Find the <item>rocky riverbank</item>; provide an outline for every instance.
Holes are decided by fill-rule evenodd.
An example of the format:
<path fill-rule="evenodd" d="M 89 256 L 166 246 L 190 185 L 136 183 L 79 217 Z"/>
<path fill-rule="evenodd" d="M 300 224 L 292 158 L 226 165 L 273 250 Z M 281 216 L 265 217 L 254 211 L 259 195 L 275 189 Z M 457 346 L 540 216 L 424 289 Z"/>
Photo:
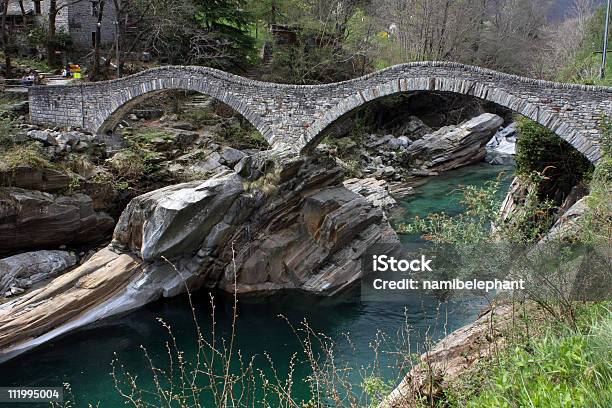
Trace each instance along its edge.
<path fill-rule="evenodd" d="M 381 403 L 377 408 L 397 408 L 420 407 L 425 402 L 432 405 L 443 403 L 448 393 L 462 381 L 470 381 L 470 376 L 478 376 L 478 363 L 489 364 L 488 359 L 501 354 L 511 344 L 511 336 L 516 334 L 516 324 L 523 324 L 533 337 L 538 334 L 539 327 L 533 323 L 542 320 L 560 319 L 550 307 L 555 304 L 555 299 L 559 297 L 572 303 L 575 299 L 604 300 L 609 293 L 609 285 L 604 285 L 609 274 L 605 269 L 609 262 L 609 253 L 598 260 L 592 253 L 590 258 L 579 257 L 573 260 L 565 274 L 540 277 L 526 284 L 537 286 L 514 298 L 511 292 L 501 292 L 491 307 L 483 310 L 475 321 L 445 336 L 424 353 L 396 387 Z M 559 209 L 555 222 L 525 256 L 538 258 L 537 249 L 552 246 L 578 242 L 584 226 L 583 220 L 588 211 L 589 196 L 580 188 L 576 188 Z M 518 178 L 513 181 L 501 211 L 502 218 L 512 221 L 512 217 L 521 217 L 531 186 Z M 600 247 L 600 255 L 609 251 Z M 595 266 L 602 259 L 608 259 L 602 264 Z M 528 328 L 531 321 L 534 328 Z"/>
<path fill-rule="evenodd" d="M 416 117 L 410 117 L 409 125 L 401 129 L 408 134 L 397 137 L 392 134 L 383 135 L 369 134 L 358 138 L 353 135 L 337 138 L 327 138 L 319 149 L 337 156 L 354 175 L 360 177 L 369 177 L 394 183 L 407 182 L 419 177 L 434 176 L 440 173 L 486 160 L 494 164 L 511 164 L 514 153 L 509 146 L 514 146 L 510 141 L 514 137 L 513 126 L 499 130 L 505 121 L 496 114 L 484 113 L 456 125 L 449 125 L 433 130 Z"/>
<path fill-rule="evenodd" d="M 298 289 L 322 295 L 331 295 L 345 289 L 360 277 L 359 257 L 370 245 L 383 242 L 398 243 L 397 236 L 386 220 L 383 209 L 342 185 L 343 173 L 333 160 L 323 157 L 298 157 L 277 152 L 264 152 L 242 158 L 237 171 L 219 174 L 204 181 L 195 181 L 162 188 L 133 199 L 121 216 L 114 232 L 112 243 L 76 269 L 53 280 L 41 288 L 20 296 L 0 306 L 0 346 L 2 359 L 6 359 L 65 332 L 100 319 L 138 307 L 162 296 L 173 296 L 190 288 L 207 287 L 242 293 Z"/>
<path fill-rule="evenodd" d="M 388 182 L 402 180 L 404 173 L 419 176 L 435 174 L 481 160 L 486 154 L 485 145 L 504 121 L 495 114 L 483 114 L 457 125 L 434 131 L 414 116 L 405 128 L 414 137 L 371 136 L 362 153 L 363 173 L 371 177 L 349 178 L 346 174 L 346 164 L 325 145 L 312 157 L 300 157 L 289 151 L 258 151 L 257 139 L 245 134 L 238 119 L 216 110 L 186 116 L 133 113 L 127 116 L 120 141 L 94 137 L 77 129 L 44 129 L 22 124 L 6 157 L 17 152 L 27 153 L 26 160 L 7 160 L 0 171 L 3 186 L 0 198 L 0 241 L 5 255 L 20 254 L 3 259 L 1 293 L 14 298 L 0 306 L 0 350 L 4 359 L 87 323 L 132 309 L 164 296 L 173 296 L 188 288 L 206 287 L 241 293 L 255 293 L 294 289 L 329 296 L 346 289 L 360 277 L 359 256 L 375 243 L 399 243 L 398 237 L 387 222 L 387 214 L 397 204 L 390 192 L 399 190 Z M 110 239 L 111 243 L 93 255 L 87 251 Z M 405 173 L 386 171 L 392 162 Z M 25 267 L 28 260 L 41 259 Z M 203 102 L 210 109 L 210 99 Z"/>

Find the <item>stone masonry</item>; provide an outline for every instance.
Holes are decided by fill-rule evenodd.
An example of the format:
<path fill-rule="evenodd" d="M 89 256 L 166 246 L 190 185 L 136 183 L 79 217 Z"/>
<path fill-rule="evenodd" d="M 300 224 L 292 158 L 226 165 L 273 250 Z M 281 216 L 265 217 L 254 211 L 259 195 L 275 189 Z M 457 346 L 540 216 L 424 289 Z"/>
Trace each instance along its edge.
<path fill-rule="evenodd" d="M 601 155 L 599 147 L 601 121 L 604 116 L 612 116 L 612 88 L 558 83 L 531 79 L 471 66 L 447 62 L 419 62 L 394 66 L 356 79 L 332 84 L 307 86 L 267 83 L 248 79 L 206 67 L 170 66 L 155 68 L 117 80 L 68 86 L 43 86 L 30 88 L 29 95 L 31 121 L 42 125 L 79 127 L 100 134 L 112 131 L 125 114 L 136 104 L 155 93 L 173 89 L 196 91 L 214 97 L 230 106 L 252 123 L 262 134 L 274 149 L 291 149 L 305 153 L 314 147 L 324 135 L 324 130 L 338 119 L 369 101 L 391 94 L 421 90 L 442 91 L 465 94 L 496 103 L 532 119 L 550 129 L 569 142 L 593 162 L 597 162 Z"/>

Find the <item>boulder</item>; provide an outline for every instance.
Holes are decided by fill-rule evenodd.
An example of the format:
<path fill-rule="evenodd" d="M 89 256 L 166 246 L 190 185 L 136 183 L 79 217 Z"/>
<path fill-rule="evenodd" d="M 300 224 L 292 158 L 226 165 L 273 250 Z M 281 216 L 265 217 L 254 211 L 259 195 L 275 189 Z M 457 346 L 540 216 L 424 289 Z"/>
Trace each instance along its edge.
<path fill-rule="evenodd" d="M 81 140 L 81 135 L 83 135 L 79 132 L 73 131 L 66 131 L 68 132 L 64 132 L 58 133 L 60 134 L 56 136 L 56 140 L 59 145 L 67 145 L 72 147 L 77 145 Z"/>
<path fill-rule="evenodd" d="M 8 171 L 0 172 L 0 185 L 47 192 L 56 192 L 65 190 L 69 187 L 71 180 L 70 176 L 64 172 L 59 170 L 46 168 L 36 168 L 22 165 Z"/>
<path fill-rule="evenodd" d="M 382 175 L 385 177 L 391 177 L 395 175 L 396 173 L 396 171 L 394 167 L 392 166 L 385 166 L 383 170 Z"/>
<path fill-rule="evenodd" d="M 77 256 L 71 252 L 55 250 L 42 250 L 44 251 L 29 252 L 16 255 L 2 259 L 0 259 L 0 294 L 14 294 L 11 288 L 29 289 L 32 285 L 44 280 L 54 277 L 77 264 L 78 260 Z"/>
<path fill-rule="evenodd" d="M 195 253 L 212 227 L 223 219 L 226 210 L 243 190 L 243 184 L 237 175 L 219 178 L 213 178 L 204 182 L 195 182 L 166 187 L 143 195 L 133 200 L 120 218 L 115 230 L 114 242 L 128 247 L 135 252 L 140 253 L 145 261 L 174 256 L 185 253 Z M 148 222 L 139 224 L 143 218 Z"/>
<path fill-rule="evenodd" d="M 365 145 L 369 148 L 373 148 L 381 146 L 396 138 L 394 136 L 390 134 L 382 136 L 376 135 L 377 134 L 372 134 L 368 136 L 368 140 Z"/>
<path fill-rule="evenodd" d="M 93 202 L 89 196 L 82 194 L 77 194 L 70 196 L 57 196 L 47 193 L 10 187 L 0 189 L 0 252 L 6 253 L 36 248 L 51 248 L 65 245 L 91 243 L 100 242 L 108 238 L 115 221 L 105 213 L 96 213 L 93 208 Z"/>
<path fill-rule="evenodd" d="M 184 131 L 180 131 L 175 133 L 173 137 L 176 144 L 183 148 L 187 147 L 195 143 L 199 136 L 198 132 Z"/>
<path fill-rule="evenodd" d="M 58 144 L 55 138 L 49 130 L 38 130 L 34 129 L 36 130 L 31 130 L 27 132 L 27 137 L 34 140 L 41 142 L 46 146 L 55 146 Z"/>
<path fill-rule="evenodd" d="M 230 167 L 232 167 L 238 163 L 242 158 L 246 156 L 246 154 L 239 150 L 226 146 L 222 148 L 220 153 L 223 163 L 224 164 Z"/>
<path fill-rule="evenodd" d="M 409 167 L 429 171 L 437 172 L 450 170 L 483 160 L 486 154 L 485 145 L 503 123 L 503 119 L 495 114 L 485 113 L 470 120 L 458 126 L 450 126 L 444 127 L 433 133 L 427 135 L 411 144 L 404 152 L 403 158 Z"/>
<path fill-rule="evenodd" d="M 220 162 L 221 156 L 217 151 L 209 153 L 205 160 L 202 160 L 194 162 L 191 167 L 194 171 L 205 173 L 210 172 L 217 172 L 222 165 Z"/>
<path fill-rule="evenodd" d="M 579 232 L 581 227 L 579 221 L 588 209 L 588 202 L 587 204 L 588 197 L 583 197 L 576 202 L 560 216 L 553 226 L 542 240 L 543 241 L 573 240 Z"/>
<path fill-rule="evenodd" d="M 431 128 L 430 128 L 419 118 L 415 116 L 410 116 L 408 121 L 399 129 L 399 133 L 403 135 L 404 137 L 408 137 L 414 140 L 418 139 L 431 132 Z"/>
<path fill-rule="evenodd" d="M 407 147 L 413 142 L 406 136 L 400 136 L 398 139 L 399 145 L 402 147 Z"/>
<path fill-rule="evenodd" d="M 397 206 L 396 200 L 390 195 L 388 183 L 383 180 L 378 180 L 374 178 L 370 178 L 360 179 L 354 178 L 344 181 L 343 185 L 348 189 L 364 197 L 375 206 L 387 211 Z"/>
<path fill-rule="evenodd" d="M 517 124 L 513 122 L 512 124 L 502 129 L 496 133 L 486 145 L 486 152 L 485 161 L 491 164 L 498 165 L 514 165 L 515 163 L 514 157 L 516 153 L 516 146 Z"/>
<path fill-rule="evenodd" d="M 252 159 L 250 156 L 244 156 L 234 167 L 234 171 L 238 174 L 244 177 L 249 177 L 251 173 L 251 169 Z"/>

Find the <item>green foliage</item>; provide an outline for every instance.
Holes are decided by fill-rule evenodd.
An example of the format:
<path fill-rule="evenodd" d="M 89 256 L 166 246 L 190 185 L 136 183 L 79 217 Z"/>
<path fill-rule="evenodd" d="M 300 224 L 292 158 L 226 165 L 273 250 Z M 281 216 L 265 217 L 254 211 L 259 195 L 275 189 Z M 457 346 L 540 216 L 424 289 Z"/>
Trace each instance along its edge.
<path fill-rule="evenodd" d="M 339 41 L 331 37 L 335 34 L 322 33 L 303 29 L 298 31 L 296 43 L 292 44 L 275 44 L 272 60 L 265 68 L 262 76 L 264 80 L 274 82 L 296 84 L 319 84 L 347 80 L 361 75 L 368 72 L 369 68 L 363 59 L 344 50 Z"/>
<path fill-rule="evenodd" d="M 262 150 L 268 148 L 268 143 L 259 131 L 258 131 L 246 122 L 246 120 L 243 120 L 238 123 L 233 123 L 228 126 L 222 127 L 216 136 L 216 142 L 228 145 L 237 149 L 255 149 Z"/>
<path fill-rule="evenodd" d="M 591 85 L 595 85 L 612 86 L 612 65 L 608 63 L 606 67 L 606 74 L 604 79 L 600 79 L 599 75 L 601 64 L 601 53 L 603 42 L 603 29 L 605 18 L 605 8 L 600 6 L 586 24 L 586 34 L 580 46 L 576 56 L 559 74 L 559 80 L 567 82 L 580 83 Z"/>
<path fill-rule="evenodd" d="M 476 247 L 490 242 L 492 238 L 492 231 L 490 227 L 494 226 L 496 235 L 508 243 L 521 244 L 528 244 L 537 242 L 550 227 L 553 219 L 547 216 L 552 207 L 552 203 L 539 201 L 533 192 L 528 192 L 521 209 L 508 219 L 503 219 L 499 209 L 502 201 L 500 187 L 501 179 L 488 183 L 483 187 L 471 186 L 463 186 L 458 188 L 457 193 L 462 195 L 461 203 L 465 209 L 460 215 L 450 216 L 444 213 L 430 214 L 425 218 L 416 218 L 412 223 L 398 225 L 398 232 L 406 234 L 421 234 L 423 238 L 438 244 L 444 244 L 459 247 Z M 537 191 L 536 187 L 530 191 Z"/>
<path fill-rule="evenodd" d="M 500 185 L 500 180 L 487 183 L 484 187 L 464 186 L 459 188 L 458 192 L 464 196 L 461 202 L 465 209 L 461 214 L 452 217 L 444 213 L 432 214 L 425 218 L 416 218 L 411 224 L 403 224 L 398 227 L 398 232 L 408 234 L 423 234 L 423 238 L 439 244 L 468 245 L 477 245 L 481 243 L 490 241 L 491 237 L 490 226 L 498 217 L 499 208 L 501 203 L 498 192 Z"/>
<path fill-rule="evenodd" d="M 35 46 L 41 46 L 45 45 L 46 41 L 47 34 L 45 29 L 41 26 L 35 26 L 28 32 L 27 37 L 30 45 Z"/>
<path fill-rule="evenodd" d="M 7 117 L 0 116 L 0 152 L 13 146 L 14 144 L 14 132 L 13 123 L 11 119 Z"/>
<path fill-rule="evenodd" d="M 378 377 L 368 377 L 363 380 L 362 387 L 367 396 L 370 403 L 369 407 L 377 407 L 387 394 L 388 395 L 392 391 L 395 385 L 393 381 L 386 381 L 382 378 Z"/>
<path fill-rule="evenodd" d="M 109 169 L 118 179 L 129 183 L 137 181 L 147 173 L 147 166 L 142 155 L 130 149 L 125 149 L 115 154 L 111 159 L 107 160 L 107 165 Z"/>
<path fill-rule="evenodd" d="M 278 0 L 257 0 L 249 2 L 250 11 L 256 19 L 263 22 L 269 26 L 282 21 L 288 5 L 288 1 Z"/>
<path fill-rule="evenodd" d="M 195 0 L 196 11 L 195 18 L 200 31 L 191 37 L 191 58 L 192 62 L 208 65 L 223 69 L 231 69 L 237 66 L 241 66 L 252 58 L 254 51 L 254 41 L 249 32 L 249 27 L 254 18 L 251 13 L 246 10 L 246 0 L 217 0 L 213 1 L 203 0 Z"/>
<path fill-rule="evenodd" d="M 123 134 L 128 145 L 127 149 L 122 150 L 114 155 L 111 159 L 107 160 L 106 165 L 110 171 L 116 178 L 116 183 L 123 182 L 132 184 L 138 181 L 144 176 L 157 170 L 157 165 L 163 158 L 162 154 L 154 150 L 154 145 L 160 141 L 164 143 L 173 139 L 172 135 L 162 130 L 157 129 L 139 128 Z"/>
<path fill-rule="evenodd" d="M 573 187 L 590 175 L 593 170 L 593 166 L 583 154 L 579 152 L 567 142 L 563 140 L 551 131 L 532 121 L 521 117 L 518 122 L 518 128 L 520 135 L 517 141 L 517 153 L 515 158 L 517 166 L 516 174 L 528 177 L 534 174 L 545 176 L 540 185 L 539 196 L 541 200 L 554 199 L 559 204 L 558 198 L 561 194 L 561 199 L 568 195 Z"/>
<path fill-rule="evenodd" d="M 187 121 L 188 123 L 192 124 L 198 128 L 202 128 L 206 126 L 210 126 L 215 124 L 219 122 L 219 118 L 211 111 L 207 109 L 191 108 L 181 112 L 180 116 L 181 120 Z"/>
<path fill-rule="evenodd" d="M 45 154 L 40 143 L 35 142 L 25 144 L 15 145 L 2 152 L 0 150 L 0 171 L 9 171 L 21 166 L 27 166 L 35 168 L 54 168 L 55 166 Z"/>
<path fill-rule="evenodd" d="M 480 364 L 482 384 L 473 384 L 466 389 L 454 389 L 451 406 L 480 407 L 608 407 L 612 405 L 612 347 L 611 339 L 612 315 L 605 305 L 589 305 L 581 309 L 580 326 L 578 332 L 563 326 L 555 326 L 548 323 L 544 331 L 544 335 L 516 342 L 503 352 L 493 361 L 489 360 Z"/>
<path fill-rule="evenodd" d="M 600 144 L 602 156 L 600 160 L 595 168 L 590 185 L 590 193 L 587 199 L 587 210 L 582 218 L 581 239 L 585 242 L 597 246 L 602 245 L 605 247 L 609 247 L 612 240 L 612 124 L 608 118 L 604 118 L 602 126 L 602 134 Z"/>
<path fill-rule="evenodd" d="M 34 58 L 15 58 L 14 61 L 15 64 L 23 67 L 27 67 L 35 70 L 41 72 L 49 72 L 53 69 L 48 65 L 46 61 L 41 60 Z"/>

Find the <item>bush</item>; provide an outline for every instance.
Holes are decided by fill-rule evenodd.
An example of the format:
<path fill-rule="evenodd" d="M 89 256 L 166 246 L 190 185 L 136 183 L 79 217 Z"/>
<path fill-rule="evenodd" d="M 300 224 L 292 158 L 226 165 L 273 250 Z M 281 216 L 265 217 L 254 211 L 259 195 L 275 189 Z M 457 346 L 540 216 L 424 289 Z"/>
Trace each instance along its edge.
<path fill-rule="evenodd" d="M 612 348 L 610 335 L 612 327 L 612 317 L 608 308 L 597 305 L 590 305 L 581 309 L 582 319 L 580 330 L 575 331 L 549 324 L 543 336 L 525 339 L 514 343 L 500 355 L 497 361 L 489 361 L 480 364 L 482 385 L 471 384 L 481 389 L 471 389 L 455 390 L 454 406 L 485 407 L 608 407 L 612 405 Z"/>
<path fill-rule="evenodd" d="M 588 208 L 583 217 L 582 222 L 582 240 L 591 245 L 604 245 L 609 248 L 612 237 L 612 125 L 609 119 L 605 118 L 603 122 L 602 136 L 600 145 L 601 147 L 602 157 L 595 168 L 590 185 L 590 193 L 587 199 Z"/>
<path fill-rule="evenodd" d="M 0 117 L 0 149 L 3 150 L 10 148 L 14 145 L 14 135 L 13 137 L 14 130 L 11 119 L 4 117 Z"/>
<path fill-rule="evenodd" d="M 588 178 L 593 170 L 593 166 L 585 156 L 568 143 L 551 131 L 528 119 L 522 118 L 517 122 L 520 135 L 517 141 L 516 168 L 517 175 L 529 176 L 533 174 L 542 174 L 545 178 L 540 185 L 539 196 L 541 200 L 554 199 L 556 203 L 560 205 L 559 194 L 562 199 L 568 195 L 572 188 L 584 179 Z"/>
<path fill-rule="evenodd" d="M 142 156 L 131 150 L 127 149 L 119 152 L 106 162 L 107 163 L 112 173 L 121 180 L 130 181 L 138 181 L 146 172 L 146 166 Z"/>
<path fill-rule="evenodd" d="M 40 144 L 35 142 L 21 145 L 15 145 L 2 153 L 0 153 L 0 171 L 10 171 L 20 166 L 29 166 L 35 168 L 54 168 L 55 166 L 45 154 Z"/>
<path fill-rule="evenodd" d="M 228 145 L 237 149 L 254 149 L 263 150 L 268 148 L 268 144 L 264 137 L 254 127 L 244 120 L 239 123 L 235 123 L 222 128 L 219 132 L 217 142 Z"/>
<path fill-rule="evenodd" d="M 214 113 L 207 109 L 203 109 L 193 108 L 194 109 L 189 109 L 181 113 L 180 119 L 192 124 L 198 128 L 200 128 L 218 123 L 219 119 Z"/>

